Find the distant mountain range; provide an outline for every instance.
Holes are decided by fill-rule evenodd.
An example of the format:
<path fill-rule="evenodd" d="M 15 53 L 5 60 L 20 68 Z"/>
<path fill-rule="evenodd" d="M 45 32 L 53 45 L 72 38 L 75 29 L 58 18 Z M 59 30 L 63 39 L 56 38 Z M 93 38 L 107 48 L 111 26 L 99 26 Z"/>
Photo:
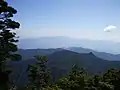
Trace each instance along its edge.
<path fill-rule="evenodd" d="M 68 48 L 65 48 L 68 50 L 80 53 L 90 53 L 91 52 L 96 56 L 103 59 L 111 61 L 120 61 L 120 54 L 112 54 L 104 52 L 98 52 L 94 50 L 90 49 L 83 48 L 79 47 L 72 47 Z"/>
<path fill-rule="evenodd" d="M 40 48 L 44 49 L 51 48 L 56 48 L 71 47 L 80 47 L 92 49 L 96 51 L 103 52 L 105 52 L 115 54 L 120 54 L 120 42 L 117 43 L 117 42 L 108 41 L 96 40 L 80 39 L 76 39 L 65 37 L 60 36 L 56 37 L 45 37 L 30 39 L 20 39 L 19 44 L 19 48 L 26 49 L 31 49 Z"/>
<path fill-rule="evenodd" d="M 92 52 L 95 56 L 100 58 L 103 59 L 110 61 L 120 61 L 120 54 L 113 54 L 102 52 L 98 52 L 91 49 L 88 49 L 80 47 L 71 47 L 67 48 L 63 48 L 65 49 L 60 48 L 56 48 L 55 50 L 55 48 L 47 49 L 19 49 L 18 52 L 21 56 L 22 55 L 23 60 L 30 59 L 34 57 L 32 56 L 39 55 L 48 55 L 58 51 L 64 50 L 68 50 L 79 53 L 88 53 Z"/>

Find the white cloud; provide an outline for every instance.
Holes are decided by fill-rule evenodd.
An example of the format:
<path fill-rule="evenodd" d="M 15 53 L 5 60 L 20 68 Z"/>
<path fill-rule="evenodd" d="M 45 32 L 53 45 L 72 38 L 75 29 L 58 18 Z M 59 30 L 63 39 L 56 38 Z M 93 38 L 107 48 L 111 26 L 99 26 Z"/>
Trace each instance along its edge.
<path fill-rule="evenodd" d="M 110 25 L 104 28 L 105 33 L 106 32 L 111 32 L 111 31 L 116 29 L 116 26 L 112 25 Z"/>

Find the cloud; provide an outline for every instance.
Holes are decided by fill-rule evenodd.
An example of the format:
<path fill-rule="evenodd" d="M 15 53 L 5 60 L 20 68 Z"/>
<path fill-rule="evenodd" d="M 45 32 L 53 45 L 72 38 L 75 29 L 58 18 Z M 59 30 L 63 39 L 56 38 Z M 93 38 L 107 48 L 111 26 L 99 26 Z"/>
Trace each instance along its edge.
<path fill-rule="evenodd" d="M 115 29 L 116 29 L 116 26 L 112 25 L 110 25 L 104 28 L 105 33 L 106 32 L 110 32 Z"/>

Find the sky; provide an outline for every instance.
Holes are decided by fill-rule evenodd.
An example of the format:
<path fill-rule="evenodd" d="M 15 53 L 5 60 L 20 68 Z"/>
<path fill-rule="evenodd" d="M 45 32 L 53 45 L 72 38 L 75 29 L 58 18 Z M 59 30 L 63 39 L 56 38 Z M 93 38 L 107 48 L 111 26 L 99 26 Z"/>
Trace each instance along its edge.
<path fill-rule="evenodd" d="M 65 36 L 73 38 L 77 38 L 82 39 L 82 38 L 86 39 L 99 40 L 108 40 L 120 42 L 120 0 L 7 0 L 9 4 L 10 5 L 14 7 L 19 12 L 15 15 L 14 19 L 20 22 L 21 26 L 19 30 L 17 32 L 21 39 L 32 38 L 46 37 L 53 36 Z"/>

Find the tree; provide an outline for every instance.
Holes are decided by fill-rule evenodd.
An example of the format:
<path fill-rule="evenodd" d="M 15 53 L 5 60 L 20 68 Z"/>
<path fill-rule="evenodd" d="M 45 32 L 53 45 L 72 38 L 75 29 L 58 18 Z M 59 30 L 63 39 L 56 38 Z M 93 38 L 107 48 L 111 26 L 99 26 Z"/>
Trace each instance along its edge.
<path fill-rule="evenodd" d="M 109 81 L 108 79 L 112 79 L 111 78 L 113 79 L 112 77 L 110 78 L 107 74 L 105 77 L 104 74 L 102 75 L 96 75 L 90 76 L 88 80 L 87 79 L 86 90 L 114 90 L 114 84 L 113 86 L 110 82 L 109 84 Z M 111 75 L 111 74 L 110 73 L 110 75 Z"/>
<path fill-rule="evenodd" d="M 82 68 L 80 68 L 76 65 L 74 65 L 71 71 L 68 76 L 61 78 L 59 82 L 58 83 L 58 84 L 60 87 L 61 88 L 64 90 L 86 90 L 84 89 L 85 87 L 86 82 L 85 78 L 87 74 L 86 73 L 84 69 Z"/>
<path fill-rule="evenodd" d="M 13 53 L 17 51 L 17 47 L 16 42 L 18 42 L 16 35 L 16 33 L 12 30 L 14 30 L 20 27 L 20 24 L 17 22 L 11 19 L 13 16 L 13 15 L 17 13 L 17 11 L 13 8 L 10 6 L 9 6 L 7 2 L 3 0 L 1 0 L 0 3 L 0 86 L 2 89 L 2 86 L 7 85 L 7 83 L 9 80 L 8 76 L 11 71 L 7 70 L 6 66 L 6 62 L 12 60 L 19 60 L 21 59 L 20 55 Z M 6 86 L 5 86 L 6 88 L 8 87 Z M 3 88 L 2 90 L 4 90 Z"/>
<path fill-rule="evenodd" d="M 47 86 L 44 88 L 42 89 L 45 90 L 63 90 L 61 89 L 60 89 L 58 85 L 54 84 Z"/>
<path fill-rule="evenodd" d="M 112 69 L 108 70 L 104 75 L 103 73 L 103 78 L 104 82 L 108 82 L 110 84 L 114 86 L 114 90 L 120 90 L 120 70 L 115 69 Z"/>
<path fill-rule="evenodd" d="M 37 62 L 36 65 L 29 65 L 28 69 L 29 75 L 28 73 L 29 81 L 30 82 L 28 86 L 32 88 L 32 90 L 38 89 L 36 90 L 41 90 L 49 84 L 49 82 L 50 74 L 48 73 L 50 73 L 46 65 L 47 61 L 48 61 L 46 57 L 44 56 L 35 56 L 36 62 Z"/>

